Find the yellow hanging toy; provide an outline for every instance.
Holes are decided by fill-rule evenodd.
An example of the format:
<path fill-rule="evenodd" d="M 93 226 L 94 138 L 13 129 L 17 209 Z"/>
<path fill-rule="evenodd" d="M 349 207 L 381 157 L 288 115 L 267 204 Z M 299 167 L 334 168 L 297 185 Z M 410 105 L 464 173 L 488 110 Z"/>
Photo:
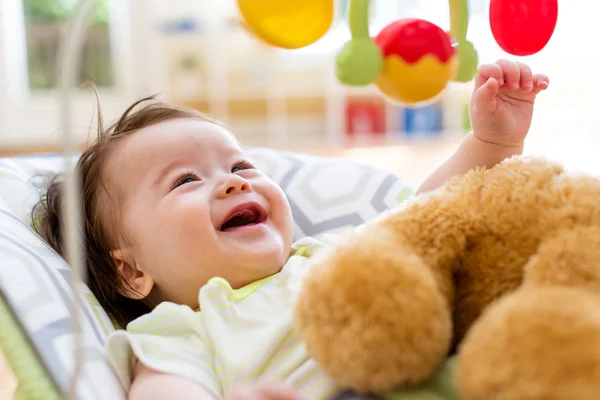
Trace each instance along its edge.
<path fill-rule="evenodd" d="M 324 35 L 329 29 L 333 21 L 334 5 L 332 0 L 237 0 L 240 12 L 246 23 L 248 29 L 268 44 L 285 49 L 298 49 L 312 44 Z"/>

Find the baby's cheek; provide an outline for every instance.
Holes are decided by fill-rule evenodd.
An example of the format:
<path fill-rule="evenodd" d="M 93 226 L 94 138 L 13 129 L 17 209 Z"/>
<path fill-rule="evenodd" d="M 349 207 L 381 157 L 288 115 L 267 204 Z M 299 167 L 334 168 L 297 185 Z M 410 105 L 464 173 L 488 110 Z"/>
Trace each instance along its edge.
<path fill-rule="evenodd" d="M 283 194 L 276 199 L 272 204 L 274 215 L 272 215 L 274 222 L 279 230 L 286 245 L 291 245 L 293 233 L 293 217 L 289 203 L 286 198 Z"/>
<path fill-rule="evenodd" d="M 179 245 L 187 247 L 186 251 L 207 245 L 211 240 L 214 235 L 214 228 L 208 210 L 197 207 L 187 207 L 183 206 L 173 211 L 173 217 L 170 221 L 170 229 L 175 240 Z"/>

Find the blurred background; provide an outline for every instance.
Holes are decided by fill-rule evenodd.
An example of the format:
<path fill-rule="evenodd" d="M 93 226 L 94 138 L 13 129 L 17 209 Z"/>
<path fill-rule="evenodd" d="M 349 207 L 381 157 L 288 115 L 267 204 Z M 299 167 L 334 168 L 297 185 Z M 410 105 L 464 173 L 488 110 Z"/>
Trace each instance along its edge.
<path fill-rule="evenodd" d="M 86 43 L 80 73 L 81 81 L 94 80 L 99 87 L 105 120 L 113 120 L 134 100 L 158 93 L 163 99 L 202 110 L 225 122 L 243 144 L 342 157 L 378 165 L 393 170 L 415 186 L 452 152 L 469 128 L 468 105 L 472 84 L 451 84 L 438 103 L 423 108 L 407 109 L 385 103 L 373 88 L 350 89 L 337 84 L 333 71 L 335 54 L 350 36 L 346 22 L 347 0 L 336 0 L 336 19 L 328 34 L 316 43 L 302 50 L 288 51 L 268 47 L 249 34 L 241 25 L 234 0 L 98 0 Z M 522 58 L 536 71 L 550 75 L 550 90 L 539 97 L 526 152 L 564 162 L 570 168 L 600 173 L 600 101 L 596 90 L 600 90 L 600 56 L 596 40 L 600 39 L 600 3 L 587 0 L 561 0 L 559 4 L 558 26 L 548 46 L 536 55 Z M 72 13 L 77 0 L 0 0 L 0 156 L 57 150 L 60 137 L 55 75 L 58 40 L 65 23 Z M 414 16 L 430 20 L 445 29 L 449 29 L 448 0 L 372 0 L 371 33 L 375 34 L 388 23 L 399 18 Z M 492 37 L 488 16 L 489 0 L 470 0 L 469 40 L 475 43 L 481 62 L 492 62 L 501 57 L 516 59 L 502 51 Z M 89 138 L 95 115 L 95 100 L 91 90 L 81 89 L 76 92 L 74 129 L 81 144 Z"/>

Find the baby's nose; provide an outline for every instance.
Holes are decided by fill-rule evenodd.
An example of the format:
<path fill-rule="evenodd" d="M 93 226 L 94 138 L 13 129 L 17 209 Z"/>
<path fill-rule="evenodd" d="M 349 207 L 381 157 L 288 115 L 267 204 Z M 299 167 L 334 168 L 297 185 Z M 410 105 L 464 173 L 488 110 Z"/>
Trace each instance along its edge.
<path fill-rule="evenodd" d="M 226 178 L 222 183 L 219 191 L 222 196 L 226 196 L 238 193 L 239 192 L 249 192 L 251 189 L 251 185 L 248 181 L 243 178 L 237 175 L 233 175 Z"/>

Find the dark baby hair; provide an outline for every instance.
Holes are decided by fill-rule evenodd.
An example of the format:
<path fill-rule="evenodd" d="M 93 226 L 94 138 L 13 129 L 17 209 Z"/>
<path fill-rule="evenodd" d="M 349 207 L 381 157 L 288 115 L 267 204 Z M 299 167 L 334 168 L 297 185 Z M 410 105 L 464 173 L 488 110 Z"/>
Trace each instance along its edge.
<path fill-rule="evenodd" d="M 129 298 L 125 295 L 132 290 L 121 274 L 110 254 L 111 250 L 115 250 L 118 214 L 119 210 L 107 188 L 106 181 L 106 165 L 113 151 L 125 138 L 139 130 L 162 122 L 178 119 L 193 119 L 214 122 L 198 111 L 160 102 L 154 97 L 148 97 L 136 102 L 127 109 L 116 123 L 105 129 L 103 125 L 100 107 L 98 104 L 98 116 L 97 139 L 84 150 L 76 166 L 76 170 L 80 179 L 82 220 L 83 226 L 86 282 L 89 287 L 111 319 L 123 328 L 134 319 L 149 312 L 150 308 L 144 301 Z M 32 210 L 32 221 L 34 228 L 41 236 L 62 258 L 66 257 L 62 233 L 63 219 L 63 178 L 59 175 L 50 179 L 45 193 Z"/>

